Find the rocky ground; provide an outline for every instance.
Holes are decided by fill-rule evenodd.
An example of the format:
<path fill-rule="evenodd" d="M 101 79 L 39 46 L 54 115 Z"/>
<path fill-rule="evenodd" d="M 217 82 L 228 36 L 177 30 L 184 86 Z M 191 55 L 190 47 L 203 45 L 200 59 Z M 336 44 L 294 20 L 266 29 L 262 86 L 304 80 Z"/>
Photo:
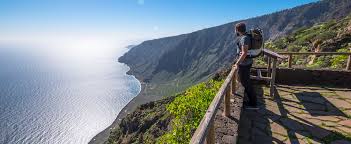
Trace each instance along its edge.
<path fill-rule="evenodd" d="M 243 92 L 243 88 L 244 87 L 240 86 L 238 91 L 237 91 L 235 96 L 231 96 L 230 104 L 231 106 L 231 112 L 230 117 L 227 117 L 223 116 L 224 105 L 223 101 L 219 109 L 216 114 L 215 121 L 215 128 L 216 136 L 215 134 L 216 142 L 217 143 L 224 144 L 230 144 L 235 143 L 235 139 L 237 138 L 238 132 L 238 126 L 240 118 L 242 105 L 243 98 L 242 94 Z"/>
<path fill-rule="evenodd" d="M 257 91 L 260 93 L 259 102 L 261 109 L 257 111 L 252 111 L 244 110 L 241 115 L 239 131 L 239 137 L 238 142 L 242 144 L 251 143 L 256 143 L 260 144 L 269 143 L 293 143 L 299 144 L 320 143 L 343 144 L 351 144 L 351 89 L 341 89 L 321 87 L 297 86 L 290 86 L 280 85 L 277 88 L 275 99 L 269 96 L 269 90 L 266 86 L 261 87 L 257 87 Z"/>

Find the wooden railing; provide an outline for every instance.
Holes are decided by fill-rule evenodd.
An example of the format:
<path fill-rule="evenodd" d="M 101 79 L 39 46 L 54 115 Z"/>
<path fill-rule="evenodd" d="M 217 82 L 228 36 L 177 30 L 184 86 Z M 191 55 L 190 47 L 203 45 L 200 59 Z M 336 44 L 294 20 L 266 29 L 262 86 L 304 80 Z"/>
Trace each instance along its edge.
<path fill-rule="evenodd" d="M 264 80 L 270 82 L 270 96 L 273 97 L 274 95 L 275 81 L 276 77 L 276 73 L 277 63 L 278 59 L 284 59 L 288 58 L 272 51 L 267 49 L 263 49 L 263 54 L 268 57 L 268 62 L 267 69 L 257 69 L 257 76 L 251 76 L 252 79 L 260 80 Z M 262 75 L 262 72 L 265 71 L 267 72 L 267 75 L 265 76 Z"/>
<path fill-rule="evenodd" d="M 278 53 L 282 55 L 287 55 L 288 57 L 288 68 L 291 68 L 292 66 L 292 59 L 293 55 L 317 55 L 315 56 L 320 55 L 348 55 L 347 65 L 346 66 L 345 70 L 346 70 L 350 71 L 351 69 L 351 52 L 280 52 Z M 351 51 L 351 47 L 350 50 Z"/>
<path fill-rule="evenodd" d="M 237 83 L 236 84 L 237 73 L 238 69 L 235 67 L 231 69 L 229 74 L 226 78 L 224 82 L 216 95 L 210 105 L 193 136 L 190 142 L 192 144 L 201 144 L 205 142 L 208 144 L 215 144 L 215 129 L 214 124 L 215 116 L 220 105 L 224 98 L 224 107 L 223 116 L 230 117 L 230 97 L 235 94 Z M 270 81 L 271 91 L 271 97 L 274 93 L 273 91 L 275 87 L 275 80 L 277 59 L 283 59 L 287 58 L 269 50 L 265 49 L 263 51 L 264 55 L 268 56 L 269 60 L 267 70 L 268 76 L 263 77 L 260 70 L 258 76 L 254 77 L 256 79 L 262 79 Z M 271 67 L 271 62 L 273 66 Z"/>
<path fill-rule="evenodd" d="M 235 91 L 236 85 L 237 69 L 236 67 L 231 70 L 229 74 L 226 78 L 224 82 L 216 95 L 210 105 L 204 117 L 201 121 L 190 142 L 190 143 L 195 144 L 201 144 L 205 142 L 211 144 L 215 143 L 215 136 L 214 119 L 218 109 L 223 99 L 223 95 L 225 94 L 224 101 L 224 108 L 223 115 L 225 116 L 229 116 L 230 114 L 230 97 Z"/>

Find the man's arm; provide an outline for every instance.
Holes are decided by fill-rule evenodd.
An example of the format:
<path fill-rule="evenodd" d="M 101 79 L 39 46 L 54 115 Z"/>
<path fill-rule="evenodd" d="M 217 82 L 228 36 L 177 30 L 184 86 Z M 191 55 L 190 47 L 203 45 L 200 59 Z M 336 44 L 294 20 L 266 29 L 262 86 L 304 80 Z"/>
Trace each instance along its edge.
<path fill-rule="evenodd" d="M 249 46 L 247 45 L 243 45 L 241 48 L 241 52 L 239 57 L 237 61 L 233 66 L 234 67 L 238 67 L 239 64 L 243 61 L 244 61 L 244 60 L 246 57 L 248 53 L 248 50 Z"/>

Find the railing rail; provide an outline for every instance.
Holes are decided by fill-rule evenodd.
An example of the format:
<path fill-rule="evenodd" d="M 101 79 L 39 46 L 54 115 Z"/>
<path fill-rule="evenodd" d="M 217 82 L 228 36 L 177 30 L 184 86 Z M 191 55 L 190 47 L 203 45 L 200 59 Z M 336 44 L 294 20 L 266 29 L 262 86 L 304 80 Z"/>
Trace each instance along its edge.
<path fill-rule="evenodd" d="M 230 96 L 235 90 L 236 79 L 237 73 L 237 68 L 232 68 L 232 69 L 217 93 L 210 105 L 204 117 L 201 121 L 190 142 L 192 144 L 201 144 L 205 142 L 206 140 L 206 143 L 215 143 L 214 124 L 214 119 L 217 111 L 224 97 L 225 108 L 224 106 L 224 108 L 223 115 L 228 116 L 230 115 Z M 225 94 L 225 97 L 222 96 Z"/>
<path fill-rule="evenodd" d="M 350 52 L 280 52 L 277 54 L 286 55 L 288 56 L 288 68 L 291 68 L 292 66 L 292 59 L 293 55 L 317 55 L 315 56 L 324 55 L 347 55 L 348 57 L 347 64 L 345 70 L 350 71 L 351 69 L 351 49 L 350 47 Z"/>
<path fill-rule="evenodd" d="M 291 55 L 289 54 L 294 55 L 351 55 L 351 52 L 278 52 L 278 54 L 285 55 Z"/>

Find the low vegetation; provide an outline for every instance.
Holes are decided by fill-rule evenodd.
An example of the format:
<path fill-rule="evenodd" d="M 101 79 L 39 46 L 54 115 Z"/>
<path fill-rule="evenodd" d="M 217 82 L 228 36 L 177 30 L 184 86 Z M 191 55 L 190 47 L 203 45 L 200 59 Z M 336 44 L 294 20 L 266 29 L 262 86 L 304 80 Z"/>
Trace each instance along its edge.
<path fill-rule="evenodd" d="M 297 30 L 291 34 L 265 43 L 265 47 L 274 51 L 279 52 L 350 52 L 349 48 L 351 48 L 351 16 L 350 16 L 338 21 L 333 20 L 323 23 L 317 24 L 313 26 L 308 28 L 304 27 Z M 293 56 L 292 64 L 296 66 L 302 66 L 310 68 L 325 68 L 340 69 L 345 68 L 347 59 L 349 57 L 342 55 L 312 56 L 304 55 L 299 56 Z M 264 58 L 261 57 L 256 60 L 256 65 L 264 65 Z M 280 66 L 287 66 L 287 61 L 285 61 L 280 63 Z"/>
<path fill-rule="evenodd" d="M 158 143 L 188 143 L 190 140 L 193 134 L 200 122 L 214 97 L 218 91 L 223 81 L 221 79 L 220 81 L 214 80 L 209 80 L 211 81 L 201 83 L 187 89 L 185 93 L 175 98 L 175 100 L 168 105 L 167 109 L 174 117 L 171 124 L 172 130 L 168 132 L 159 139 Z"/>

